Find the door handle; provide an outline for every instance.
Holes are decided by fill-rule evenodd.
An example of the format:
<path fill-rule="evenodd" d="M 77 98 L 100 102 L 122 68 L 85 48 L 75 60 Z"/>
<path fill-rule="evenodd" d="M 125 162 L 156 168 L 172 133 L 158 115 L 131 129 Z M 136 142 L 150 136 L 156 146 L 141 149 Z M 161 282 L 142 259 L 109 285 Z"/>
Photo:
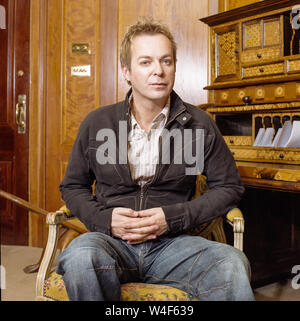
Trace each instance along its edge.
<path fill-rule="evenodd" d="M 18 95 L 18 102 L 16 105 L 16 121 L 18 134 L 25 134 L 26 132 L 26 95 Z"/>

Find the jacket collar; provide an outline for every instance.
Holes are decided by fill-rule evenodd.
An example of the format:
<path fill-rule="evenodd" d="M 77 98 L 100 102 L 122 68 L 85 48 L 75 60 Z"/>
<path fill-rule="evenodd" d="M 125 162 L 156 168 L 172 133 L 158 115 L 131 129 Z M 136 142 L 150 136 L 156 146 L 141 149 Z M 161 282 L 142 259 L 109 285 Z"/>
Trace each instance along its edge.
<path fill-rule="evenodd" d="M 183 126 L 190 120 L 192 116 L 188 112 L 184 103 L 174 90 L 171 92 L 170 101 L 170 110 L 168 119 L 166 125 L 167 126 L 175 120 L 181 125 Z M 129 100 L 130 97 L 132 92 L 132 91 L 131 87 L 130 89 L 126 95 L 125 101 L 123 103 L 122 109 L 122 113 L 120 119 L 123 120 L 128 120 L 129 122 L 130 116 L 130 108 L 131 108 Z"/>
<path fill-rule="evenodd" d="M 183 126 L 191 119 L 192 115 L 188 112 L 184 103 L 174 90 L 171 93 L 171 105 L 170 109 L 169 118 L 167 122 L 166 127 L 172 122 L 175 120 L 181 125 Z"/>

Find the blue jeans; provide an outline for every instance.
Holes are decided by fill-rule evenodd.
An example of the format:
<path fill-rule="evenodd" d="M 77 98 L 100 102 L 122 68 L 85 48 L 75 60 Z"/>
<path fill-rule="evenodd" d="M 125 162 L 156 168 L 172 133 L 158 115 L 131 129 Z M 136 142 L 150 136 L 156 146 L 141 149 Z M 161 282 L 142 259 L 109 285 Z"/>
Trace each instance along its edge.
<path fill-rule="evenodd" d="M 68 295 L 70 300 L 91 301 L 95 300 L 100 301 L 104 300 L 115 301 L 120 300 L 120 284 L 130 282 L 139 282 L 155 284 L 163 284 L 181 289 L 189 294 L 191 299 L 210 300 L 254 300 L 253 293 L 249 282 L 250 274 L 249 262 L 243 252 L 229 245 L 207 240 L 201 237 L 184 235 L 173 237 L 161 237 L 156 240 L 134 245 L 128 245 L 125 241 L 97 232 L 90 232 L 81 235 L 72 241 L 67 249 L 60 254 L 56 272 L 62 275 Z"/>

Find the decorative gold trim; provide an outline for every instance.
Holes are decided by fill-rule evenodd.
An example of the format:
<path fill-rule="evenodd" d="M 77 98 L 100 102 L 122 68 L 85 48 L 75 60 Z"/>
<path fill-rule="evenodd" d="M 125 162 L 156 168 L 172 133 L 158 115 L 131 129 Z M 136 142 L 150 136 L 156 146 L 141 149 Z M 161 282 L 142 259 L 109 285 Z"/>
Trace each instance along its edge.
<path fill-rule="evenodd" d="M 222 107 L 218 107 L 208 108 L 207 111 L 211 113 L 217 113 L 232 112 L 253 111 L 267 110 L 282 109 L 299 108 L 300 106 L 300 102 L 289 102 L 291 103 L 286 103 L 266 104 L 257 105 L 239 106 L 232 106 L 228 107 L 226 106 Z"/>

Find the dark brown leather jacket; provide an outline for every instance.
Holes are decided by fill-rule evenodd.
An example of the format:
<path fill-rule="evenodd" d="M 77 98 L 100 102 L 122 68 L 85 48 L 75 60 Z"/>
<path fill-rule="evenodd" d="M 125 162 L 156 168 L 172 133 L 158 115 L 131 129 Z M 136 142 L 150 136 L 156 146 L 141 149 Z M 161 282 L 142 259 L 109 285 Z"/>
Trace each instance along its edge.
<path fill-rule="evenodd" d="M 132 208 L 136 210 L 157 207 L 161 207 L 164 211 L 168 225 L 167 234 L 180 234 L 204 222 L 225 214 L 229 210 L 237 205 L 244 191 L 233 157 L 212 119 L 205 112 L 194 106 L 183 102 L 173 90 L 171 94 L 171 104 L 169 117 L 165 127 L 170 133 L 172 129 L 179 129 L 182 134 L 185 129 L 202 129 L 204 134 L 203 165 L 202 174 L 206 176 L 209 191 L 195 199 L 191 200 L 195 190 L 196 175 L 186 175 L 186 168 L 196 166 L 189 164 L 183 156 L 181 164 L 174 160 L 174 156 L 178 151 L 171 136 L 169 147 L 170 160 L 168 164 L 160 159 L 154 178 L 142 188 L 132 181 L 129 164 L 124 159 L 125 150 L 124 141 L 126 134 L 120 126 L 120 121 L 127 125 L 127 135 L 130 129 L 130 106 L 128 99 L 130 91 L 127 95 L 126 100 L 113 105 L 99 108 L 89 114 L 84 120 L 81 125 L 70 156 L 65 176 L 60 185 L 63 200 L 74 215 L 80 219 L 90 231 L 95 231 L 110 234 L 111 217 L 113 208 L 118 207 Z M 111 137 L 109 148 L 103 155 L 116 157 L 114 162 L 103 164 L 99 163 L 100 148 L 107 145 L 108 141 L 99 140 L 99 132 L 103 129 L 107 129 L 109 134 L 115 134 L 115 142 Z M 189 142 L 189 147 L 196 151 L 197 138 L 195 134 Z M 96 181 L 94 193 L 92 193 L 92 185 Z M 160 153 L 163 145 L 160 144 Z"/>

